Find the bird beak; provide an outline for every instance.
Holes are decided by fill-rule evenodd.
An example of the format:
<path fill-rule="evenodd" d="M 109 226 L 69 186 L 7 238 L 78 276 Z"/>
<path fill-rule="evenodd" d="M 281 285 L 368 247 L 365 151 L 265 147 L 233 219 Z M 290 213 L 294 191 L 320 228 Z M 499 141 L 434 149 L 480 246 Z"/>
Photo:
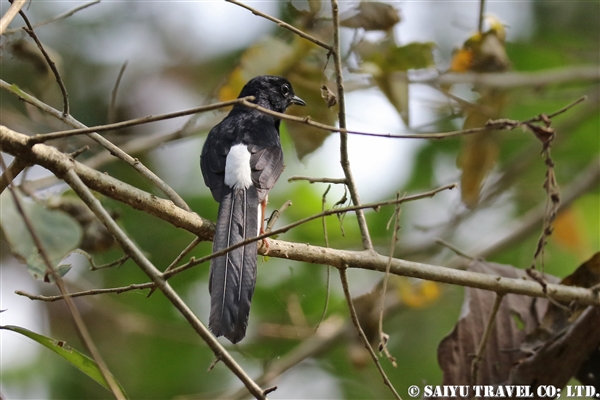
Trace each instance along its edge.
<path fill-rule="evenodd" d="M 306 106 L 306 104 L 304 100 L 303 100 L 299 97 L 295 95 L 294 96 L 291 100 L 292 104 L 300 105 L 301 106 Z"/>

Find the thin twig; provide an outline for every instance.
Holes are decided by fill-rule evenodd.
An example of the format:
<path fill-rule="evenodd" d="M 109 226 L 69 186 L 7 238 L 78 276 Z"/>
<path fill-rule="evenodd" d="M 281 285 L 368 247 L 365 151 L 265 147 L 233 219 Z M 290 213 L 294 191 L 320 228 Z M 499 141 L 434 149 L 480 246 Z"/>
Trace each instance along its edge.
<path fill-rule="evenodd" d="M 135 290 L 141 290 L 155 288 L 156 286 L 154 282 L 147 282 L 149 283 L 133 284 L 122 287 L 113 288 L 93 289 L 77 292 L 71 292 L 68 296 L 72 298 L 96 295 L 112 293 L 119 294 Z M 34 295 L 17 289 L 14 293 L 18 295 L 26 297 L 32 300 L 35 300 L 47 302 L 53 302 L 63 300 L 65 296 L 59 295 L 50 296 Z"/>
<path fill-rule="evenodd" d="M 477 31 L 481 34 L 483 34 L 484 13 L 485 11 L 485 0 L 480 0 L 479 10 L 478 21 L 478 29 Z"/>
<path fill-rule="evenodd" d="M 345 267 L 341 267 L 339 271 L 341 282 L 348 306 L 351 318 L 357 332 L 365 347 L 368 351 L 385 383 L 392 392 L 395 398 L 401 400 L 401 396 L 397 392 L 385 373 L 378 358 L 370 344 L 360 324 L 352 299 Z"/>
<path fill-rule="evenodd" d="M 12 162 L 8 167 L 7 171 L 3 171 L 2 175 L 0 178 L 0 195 L 17 175 L 23 171 L 28 164 L 19 158 L 15 158 Z"/>
<path fill-rule="evenodd" d="M 383 329 L 383 324 L 387 287 L 389 279 L 392 260 L 394 258 L 395 248 L 398 241 L 398 231 L 400 227 L 400 216 L 401 212 L 400 203 L 397 203 L 393 216 L 394 220 L 394 224 L 393 229 L 389 252 L 389 261 L 386 267 L 380 299 L 381 300 L 378 326 L 380 341 L 380 350 L 383 350 L 385 355 L 395 368 L 397 366 L 395 358 L 390 354 L 387 348 L 387 341 Z M 398 192 L 395 199 L 400 200 L 400 196 Z"/>
<path fill-rule="evenodd" d="M 74 168 L 82 180 L 92 189 L 113 199 L 124 203 L 135 209 L 139 210 L 163 219 L 176 227 L 180 227 L 208 240 L 214 236 L 214 224 L 209 220 L 202 218 L 197 214 L 186 211 L 169 200 L 163 199 L 132 186 L 71 159 L 63 153 L 51 146 L 39 144 L 32 147 L 28 146 L 28 136 L 15 132 L 4 126 L 0 125 L 0 144 L 5 152 L 26 160 L 32 164 L 38 164 L 49 170 L 60 178 L 68 168 Z"/>
<path fill-rule="evenodd" d="M 339 12 L 337 0 L 331 0 L 333 27 L 333 46 L 334 50 L 332 54 L 335 67 L 337 85 L 338 105 L 338 115 L 339 125 L 341 129 L 347 129 L 346 122 L 345 99 L 343 79 L 343 72 L 340 51 L 340 37 Z M 340 162 L 346 178 L 346 186 L 347 186 L 354 205 L 359 206 L 361 203 L 356 183 L 351 170 L 348 152 L 348 134 L 340 131 Z M 364 214 L 362 210 L 357 210 L 356 214 L 364 249 L 373 250 L 373 246 L 368 227 Z"/>
<path fill-rule="evenodd" d="M 146 257 L 143 253 L 123 231 L 92 193 L 79 178 L 73 169 L 69 169 L 64 175 L 64 179 L 93 212 L 120 244 L 123 249 L 138 265 L 163 293 L 168 300 L 175 306 L 214 353 L 246 386 L 252 395 L 259 399 L 266 399 L 261 388 L 252 380 L 227 351 L 201 322 L 200 320 L 165 280 L 160 272 Z"/>
<path fill-rule="evenodd" d="M 329 51 L 333 51 L 332 47 L 326 43 L 296 28 L 274 17 L 257 10 L 247 5 L 236 0 L 225 0 L 228 2 L 237 5 L 246 9 L 250 11 L 255 15 L 262 17 L 276 23 L 280 27 L 289 30 L 297 35 L 314 43 L 320 46 Z"/>
<path fill-rule="evenodd" d="M 282 206 L 278 209 L 274 210 L 273 212 L 268 220 L 265 230 L 265 232 L 270 232 L 277 221 L 286 209 L 292 205 L 292 201 L 290 200 L 286 200 Z"/>
<path fill-rule="evenodd" d="M 329 303 L 330 298 L 331 266 L 326 266 L 326 291 L 325 302 L 322 313 L 321 317 L 314 330 L 317 331 L 319 327 L 324 320 L 326 315 Z M 324 238 L 325 247 L 330 247 L 329 244 L 326 219 L 324 215 L 322 218 L 322 226 Z M 328 193 L 331 188 L 331 183 L 325 191 L 322 196 L 322 204 L 321 213 L 325 212 L 326 198 Z"/>
<path fill-rule="evenodd" d="M 38 134 L 31 136 L 30 141 L 31 145 L 45 142 L 51 140 L 85 134 L 101 132 L 120 129 L 128 127 L 180 117 L 213 110 L 230 106 L 239 103 L 245 104 L 245 100 L 252 100 L 253 96 L 252 96 L 216 103 L 210 105 L 195 107 L 190 109 L 174 112 L 155 115 L 151 115 L 124 121 L 108 124 L 89 127 L 83 127 L 76 129 L 55 132 L 43 134 Z"/>
<path fill-rule="evenodd" d="M 0 35 L 4 34 L 7 28 L 10 23 L 20 11 L 23 6 L 27 3 L 27 0 L 15 0 L 3 16 L 0 20 Z"/>
<path fill-rule="evenodd" d="M 195 266 L 201 264 L 210 260 L 228 253 L 233 250 L 253 242 L 268 238 L 271 236 L 286 232 L 293 228 L 319 218 L 326 216 L 343 214 L 352 211 L 364 210 L 370 208 L 377 209 L 382 206 L 402 203 L 421 199 L 432 196 L 441 191 L 456 188 L 456 184 L 451 184 L 427 192 L 411 196 L 406 196 L 399 199 L 388 200 L 374 203 L 368 203 L 357 206 L 351 206 L 347 207 L 330 209 L 320 213 L 309 216 L 284 226 L 280 228 L 242 241 L 219 251 L 210 254 L 197 260 L 193 260 L 164 274 L 165 279 Z"/>
<path fill-rule="evenodd" d="M 202 239 L 198 237 L 195 237 L 192 241 L 171 263 L 165 270 L 164 272 L 166 272 L 171 270 L 191 251 L 200 243 L 202 242 Z"/>
<path fill-rule="evenodd" d="M 273 231 L 268 231 L 264 234 L 244 241 L 217 252 L 208 255 L 199 259 L 193 258 L 187 263 L 175 268 L 171 268 L 163 273 L 163 278 L 167 280 L 176 275 L 188 269 L 206 262 L 214 258 L 227 253 L 234 249 L 271 236 L 286 232 L 290 229 L 315 219 L 331 215 L 355 210 L 358 206 L 350 206 L 350 207 L 327 210 L 323 212 L 300 220 Z M 455 188 L 455 185 L 449 185 L 428 192 L 416 195 L 404 197 L 400 199 L 389 200 L 384 202 L 364 204 L 360 207 L 367 208 L 377 208 L 385 205 L 396 204 L 412 200 L 416 200 L 432 196 L 439 191 L 449 189 Z M 96 292 L 89 291 L 77 293 L 77 296 L 91 295 L 109 293 L 120 293 L 128 291 L 149 288 L 154 288 L 154 283 L 140 284 L 149 286 L 139 286 L 131 285 L 123 287 L 114 288 Z M 61 297 L 57 297 L 51 301 L 59 300 Z"/>
<path fill-rule="evenodd" d="M 28 136 L 20 134 L 0 125 L 0 144 L 4 152 L 42 166 L 61 177 L 67 168 L 74 168 L 84 181 L 92 189 L 109 197 L 160 218 L 175 226 L 186 230 L 208 240 L 214 236 L 214 224 L 194 213 L 184 211 L 171 202 L 156 197 L 70 159 L 53 147 L 38 144 L 31 149 L 27 144 Z M 512 293 L 537 297 L 547 297 L 538 284 L 524 279 L 500 278 L 478 273 L 399 259 L 394 259 L 390 270 L 392 274 L 506 293 Z M 270 240 L 269 256 L 311 263 L 329 265 L 337 267 L 344 263 L 356 268 L 385 272 L 390 258 L 369 252 L 341 250 L 278 240 Z M 555 300 L 569 302 L 573 301 L 586 305 L 600 305 L 600 295 L 587 289 L 549 284 L 547 286 L 548 292 Z M 597 186 L 600 179 L 600 164 L 596 158 L 573 184 L 573 191 L 566 190 L 562 205 L 564 207 L 586 192 Z M 535 230 L 540 219 L 530 222 Z M 483 255 L 474 251 L 477 256 Z M 264 250 L 258 249 L 262 255 Z"/>
<path fill-rule="evenodd" d="M 33 25 L 33 28 L 37 28 L 45 25 L 65 19 L 71 16 L 77 12 L 93 5 L 100 3 L 101 0 L 94 0 L 94 1 L 78 6 L 61 14 L 55 16 L 43 21 L 37 23 Z M 6 29 L 5 34 L 11 34 L 16 32 L 22 29 L 22 27 L 11 29 Z"/>
<path fill-rule="evenodd" d="M 171 270 L 176 267 L 177 264 L 191 251 L 200 243 L 203 241 L 200 237 L 196 236 L 188 246 L 183 250 L 180 253 L 171 263 L 165 270 L 163 273 Z M 150 297 L 154 292 L 157 287 L 153 287 L 148 294 L 147 297 Z"/>
<path fill-rule="evenodd" d="M 501 303 L 504 297 L 504 293 L 496 293 L 495 301 L 494 302 L 493 307 L 489 316 L 488 321 L 474 358 L 471 364 L 471 385 L 477 385 L 479 365 L 482 360 L 485 349 L 489 340 L 490 334 L 495 323 L 496 316 L 498 312 Z"/>
<path fill-rule="evenodd" d="M 41 52 L 54 75 L 63 97 L 63 117 L 70 115 L 68 94 L 65 85 L 59 72 L 54 62 L 42 44 L 34 30 L 33 27 L 24 12 L 21 9 L 20 14 L 27 26 L 23 28 L 35 42 Z"/>
<path fill-rule="evenodd" d="M 119 87 L 126 68 L 128 64 L 128 61 L 125 61 L 122 65 L 120 69 L 112 91 L 111 92 L 111 98 L 108 111 L 108 118 L 109 123 L 115 122 L 116 118 L 116 100 Z"/>
<path fill-rule="evenodd" d="M 9 190 L 13 198 L 14 204 L 26 227 L 47 269 L 47 273 L 52 277 L 61 294 L 64 298 L 68 309 L 72 317 L 78 335 L 98 367 L 102 376 L 115 398 L 119 400 L 126 398 L 118 384 L 109 370 L 96 346 L 82 317 L 66 289 L 62 278 L 53 265 L 47 252 L 39 237 L 33 224 L 28 216 L 25 212 L 20 199 L 12 185 L 9 185 Z M 0 164 L 5 172 L 8 173 L 3 157 L 0 157 Z M 8 181 L 12 181 L 12 177 L 8 177 Z"/>
<path fill-rule="evenodd" d="M 163 181 L 153 172 L 144 165 L 137 159 L 135 159 L 126 153 L 117 146 L 96 132 L 88 133 L 90 138 L 98 143 L 114 155 L 131 166 L 163 192 L 173 203 L 184 210 L 189 211 L 191 210 L 185 201 L 168 185 Z M 74 127 L 88 129 L 85 125 L 69 115 L 65 116 L 59 111 L 21 90 L 17 87 L 0 80 L 0 88 L 4 89 L 16 95 L 22 100 L 27 102 L 54 117 Z"/>
<path fill-rule="evenodd" d="M 436 243 L 447 248 L 451 250 L 458 255 L 468 259 L 470 260 L 474 260 L 476 258 L 472 256 L 471 256 L 464 252 L 454 245 L 440 238 L 436 238 L 438 239 L 435 239 L 435 244 Z"/>
<path fill-rule="evenodd" d="M 302 176 L 293 176 L 289 178 L 288 177 L 288 182 L 299 181 L 307 181 L 312 184 L 315 183 L 323 183 L 342 184 L 346 184 L 346 178 L 318 178 Z"/>
<path fill-rule="evenodd" d="M 408 83 L 415 84 L 445 85 L 462 84 L 472 84 L 481 87 L 508 89 L 537 88 L 545 87 L 551 85 L 565 84 L 575 82 L 596 82 L 600 81 L 600 71 L 597 66 L 569 66 L 532 72 L 512 71 L 508 72 L 486 73 L 467 72 L 463 73 L 446 73 L 431 77 L 427 77 L 411 79 Z"/>

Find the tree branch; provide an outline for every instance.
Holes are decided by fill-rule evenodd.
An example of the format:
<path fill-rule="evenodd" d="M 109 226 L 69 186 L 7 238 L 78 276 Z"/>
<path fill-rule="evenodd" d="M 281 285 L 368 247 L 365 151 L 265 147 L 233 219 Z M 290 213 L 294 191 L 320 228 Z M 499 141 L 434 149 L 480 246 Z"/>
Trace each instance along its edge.
<path fill-rule="evenodd" d="M 542 87 L 552 85 L 557 85 L 581 81 L 592 82 L 600 82 L 600 69 L 596 66 L 570 66 L 560 68 L 530 72 L 477 73 L 473 72 L 459 73 L 446 73 L 430 78 L 418 79 L 411 79 L 409 83 L 416 83 L 440 85 L 448 85 L 469 83 L 477 86 L 507 89 L 534 88 Z"/>
<path fill-rule="evenodd" d="M 130 165 L 143 176 L 151 182 L 164 193 L 179 207 L 185 210 L 190 211 L 189 207 L 181 197 L 155 174 L 138 160 L 133 158 L 122 150 L 117 146 L 96 132 L 88 133 L 90 138 L 100 144 L 110 152 Z M 76 128 L 88 128 L 70 115 L 65 116 L 59 111 L 24 92 L 14 85 L 10 85 L 4 81 L 0 79 L 0 88 L 4 89 L 16 95 L 22 100 L 27 102 L 56 118 Z"/>
<path fill-rule="evenodd" d="M 31 148 L 27 146 L 27 136 L 12 131 L 0 124 L 0 145 L 4 151 L 33 164 L 39 164 L 61 177 L 70 166 L 89 187 L 114 199 L 167 221 L 177 227 L 185 229 L 206 239 L 211 239 L 214 234 L 214 224 L 194 213 L 185 212 L 167 200 L 163 200 L 71 160 L 54 148 L 40 144 Z M 501 278 L 484 274 L 413 262 L 394 258 L 390 267 L 390 273 L 405 276 L 489 290 L 497 292 L 521 294 L 538 297 L 546 296 L 539 284 L 529 280 Z M 367 252 L 340 250 L 277 240 L 269 240 L 268 256 L 337 267 L 347 264 L 351 267 L 385 272 L 389 257 Z M 549 284 L 547 288 L 550 296 L 559 301 L 575 301 L 582 304 L 600 305 L 599 294 L 588 289 Z M 264 255 L 266 251 L 262 246 L 258 251 Z"/>
<path fill-rule="evenodd" d="M 380 363 L 378 358 L 373 349 L 360 324 L 352 299 L 349 289 L 349 283 L 347 277 L 346 270 L 347 266 L 339 267 L 339 272 L 342 285 L 352 321 L 357 332 L 364 346 L 369 353 L 379 372 L 386 386 L 388 386 L 396 399 L 402 400 L 400 396 L 388 378 Z"/>
<path fill-rule="evenodd" d="M 6 152 L 27 163 L 38 164 L 53 172 L 60 179 L 68 169 L 73 168 L 78 175 L 88 187 L 109 197 L 127 204 L 135 209 L 147 212 L 168 222 L 177 227 L 185 229 L 206 239 L 212 239 L 214 232 L 214 226 L 212 222 L 202 218 L 194 213 L 188 212 L 174 205 L 171 201 L 159 198 L 82 164 L 73 160 L 53 147 L 42 144 L 38 144 L 32 147 L 28 145 L 28 136 L 13 131 L 0 124 L 0 147 Z"/>
<path fill-rule="evenodd" d="M 246 9 L 250 11 L 255 15 L 262 17 L 276 23 L 280 27 L 289 30 L 295 34 L 316 44 L 329 51 L 333 51 L 332 47 L 326 43 L 278 19 L 274 17 L 259 11 L 247 5 L 236 0 L 225 0 L 228 2 L 237 5 Z"/>
<path fill-rule="evenodd" d="M 174 305 L 214 353 L 216 357 L 224 363 L 246 386 L 250 392 L 258 399 L 266 399 L 261 388 L 253 381 L 216 339 L 187 305 L 170 286 L 163 277 L 160 271 L 153 265 L 122 230 L 82 181 L 73 168 L 67 170 L 63 177 L 68 184 L 95 214 L 119 243 L 123 249 L 136 263 L 156 285 L 170 302 Z"/>
<path fill-rule="evenodd" d="M 57 271 L 51 261 L 46 248 L 43 245 L 34 226 L 29 217 L 25 212 L 20 199 L 12 185 L 9 185 L 9 190 L 13 198 L 16 209 L 21 216 L 24 224 L 32 239 L 46 267 L 46 273 L 48 281 L 51 276 L 54 281 L 65 301 L 65 303 L 74 323 L 75 329 L 81 341 L 95 362 L 106 384 L 116 399 L 121 400 L 126 398 L 114 377 L 109 371 L 108 368 L 96 346 L 90 333 L 80 313 L 67 291 L 61 276 Z M 6 175 L 9 173 L 5 165 L 2 157 L 0 157 L 0 163 Z M 7 176 L 8 181 L 12 181 L 12 176 Z"/>
<path fill-rule="evenodd" d="M 0 35 L 3 34 L 10 23 L 20 11 L 23 6 L 27 3 L 27 0 L 15 0 L 0 20 Z"/>
<path fill-rule="evenodd" d="M 345 98 L 344 92 L 342 62 L 340 51 L 340 38 L 339 13 L 337 0 L 331 0 L 333 27 L 333 50 L 332 54 L 334 61 L 336 75 L 338 98 L 338 116 L 340 129 L 346 129 Z M 359 206 L 361 203 L 356 183 L 354 179 L 350 165 L 348 153 L 348 134 L 344 132 L 340 132 L 340 161 L 346 180 L 346 185 L 348 188 L 354 205 Z M 373 250 L 373 246 L 368 227 L 364 214 L 362 210 L 357 210 L 356 214 L 364 249 Z"/>

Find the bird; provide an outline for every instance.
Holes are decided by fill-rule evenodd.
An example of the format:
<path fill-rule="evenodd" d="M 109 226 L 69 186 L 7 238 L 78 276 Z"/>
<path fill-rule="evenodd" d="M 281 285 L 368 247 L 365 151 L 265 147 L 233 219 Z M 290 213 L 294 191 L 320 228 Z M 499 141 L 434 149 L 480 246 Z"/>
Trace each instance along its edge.
<path fill-rule="evenodd" d="M 223 120 L 211 129 L 203 146 L 200 158 L 200 165 L 204 181 L 219 205 L 212 251 L 217 252 L 263 233 L 264 214 L 269 192 L 273 187 L 284 169 L 283 151 L 280 141 L 280 118 L 237 103 Z M 258 242 L 254 241 L 212 259 L 210 264 L 209 283 L 210 301 L 209 329 L 216 337 L 223 336 L 235 344 L 245 337 L 252 298 L 256 283 L 257 257 Z M 294 93 L 292 86 L 287 79 L 279 76 L 261 75 L 249 80 L 241 91 L 239 97 L 254 96 L 252 102 L 266 109 L 282 113 L 293 104 L 304 106 L 305 102 Z"/>

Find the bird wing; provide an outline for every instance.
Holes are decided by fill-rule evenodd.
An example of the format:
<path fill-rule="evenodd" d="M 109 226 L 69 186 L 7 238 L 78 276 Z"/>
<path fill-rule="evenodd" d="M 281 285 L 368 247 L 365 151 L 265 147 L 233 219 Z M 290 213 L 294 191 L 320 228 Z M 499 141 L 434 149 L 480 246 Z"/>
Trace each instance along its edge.
<path fill-rule="evenodd" d="M 204 147 L 201 156 L 201 169 L 205 184 L 210 189 L 214 199 L 219 202 L 221 198 L 221 192 L 224 182 L 226 159 L 229 150 L 225 144 L 221 141 L 217 135 L 209 135 L 207 142 Z"/>
<path fill-rule="evenodd" d="M 260 201 L 263 201 L 280 176 L 284 168 L 283 152 L 281 147 L 277 141 L 277 145 L 264 148 L 256 145 L 249 146 L 249 150 L 251 154 L 250 161 L 252 173 L 252 180 L 254 185 L 258 191 Z"/>

